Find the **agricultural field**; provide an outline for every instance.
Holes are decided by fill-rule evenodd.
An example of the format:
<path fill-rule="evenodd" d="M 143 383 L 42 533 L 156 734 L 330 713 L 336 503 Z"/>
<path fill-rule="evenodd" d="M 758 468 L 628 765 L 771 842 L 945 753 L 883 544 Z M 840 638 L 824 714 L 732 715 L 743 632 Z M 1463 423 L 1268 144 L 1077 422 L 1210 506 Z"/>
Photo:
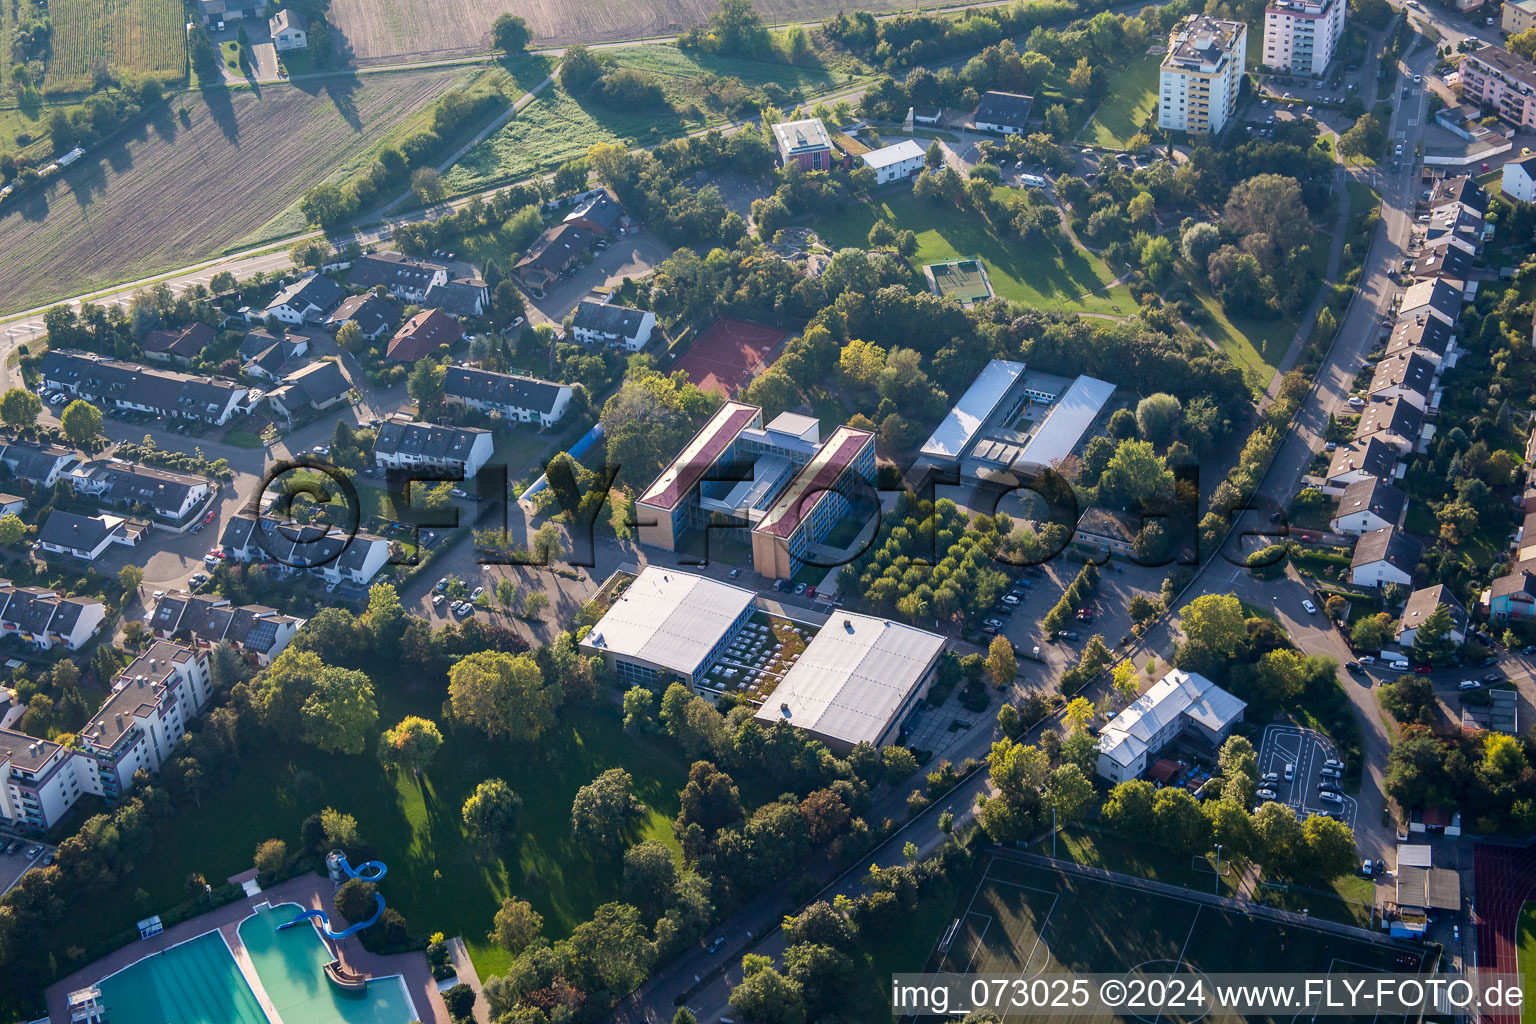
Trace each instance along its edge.
<path fill-rule="evenodd" d="M 1001 236 L 977 214 L 939 206 L 904 191 L 879 201 L 854 205 L 841 215 L 816 224 L 823 241 L 834 248 L 867 246 L 868 232 L 877 220 L 884 219 L 898 230 L 910 229 L 917 235 L 918 249 L 913 259 L 914 266 L 980 257 L 995 295 L 1033 306 L 1127 316 L 1138 308 L 1124 285 L 1114 284 L 1115 274 L 1099 256 L 1077 247 L 1063 253 L 1052 247 L 1023 247 Z"/>
<path fill-rule="evenodd" d="M 379 144 L 442 94 L 486 72 L 477 68 L 447 68 L 326 80 L 304 88 L 288 85 L 188 94 L 116 144 L 88 155 L 47 188 L 35 188 L 13 199 L 0 217 L 0 245 L 10 256 L 0 268 L 0 313 L 12 312 L 113 283 L 141 278 L 245 245 L 303 230 L 296 204 L 304 192 L 320 180 L 343 177 L 368 161 Z M 176 103 L 185 103 L 185 122 L 174 114 Z"/>
<path fill-rule="evenodd" d="M 186 70 L 185 16 L 181 0 L 52 0 L 48 7 L 53 30 L 52 55 L 48 61 L 44 89 L 50 92 L 83 92 L 92 89 L 94 68 L 103 67 L 122 73 L 152 74 L 167 80 L 182 80 Z"/>
<path fill-rule="evenodd" d="M 534 46 L 542 47 L 669 36 L 703 23 L 717 8 L 715 0 L 609 0 L 598 3 L 571 4 L 549 0 L 382 0 L 334 0 L 329 13 L 339 53 L 362 65 L 433 58 L 487 52 L 491 26 L 498 14 L 509 11 L 525 18 L 534 34 Z M 776 24 L 822 19 L 836 14 L 846 6 L 834 0 L 759 0 L 753 5 L 767 23 Z M 874 12 L 942 6 L 945 0 L 925 0 L 917 5 L 893 0 L 871 0 L 860 7 Z"/>
<path fill-rule="evenodd" d="M 772 81 L 807 98 L 831 90 L 839 82 L 834 72 L 822 67 L 798 67 L 772 62 L 689 54 L 671 46 L 649 45 L 603 51 L 621 67 L 634 68 L 655 75 L 674 111 L 617 111 L 596 103 L 580 101 L 552 85 L 500 129 L 468 152 L 444 177 L 451 195 L 461 193 L 551 170 L 569 159 L 584 155 L 592 144 L 618 141 L 633 146 L 651 144 L 727 121 L 725 114 L 708 109 L 700 79 L 707 74 L 736 77 L 750 89 Z"/>

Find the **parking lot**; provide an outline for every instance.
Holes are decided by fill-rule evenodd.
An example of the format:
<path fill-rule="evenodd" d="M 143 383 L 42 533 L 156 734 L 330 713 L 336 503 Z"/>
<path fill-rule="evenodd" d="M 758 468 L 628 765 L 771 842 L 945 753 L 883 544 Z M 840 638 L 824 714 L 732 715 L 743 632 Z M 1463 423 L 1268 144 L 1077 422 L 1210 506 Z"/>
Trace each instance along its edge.
<path fill-rule="evenodd" d="M 51 863 L 54 848 L 35 842 L 0 833 L 0 851 L 11 847 L 15 848 L 9 853 L 0 852 L 0 896 L 9 891 L 34 864 Z"/>
<path fill-rule="evenodd" d="M 1339 781 L 1322 774 L 1336 769 L 1328 767 L 1331 760 L 1341 770 L 1335 749 L 1329 740 L 1316 731 L 1289 726 L 1271 725 L 1266 728 L 1259 753 L 1259 769 L 1261 776 L 1260 789 L 1268 788 L 1276 792 L 1278 800 L 1291 806 L 1302 819 L 1319 813 L 1335 816 L 1354 830 L 1357 809 L 1355 798 L 1339 792 L 1339 802 L 1320 799 L 1321 784 Z M 1287 781 L 1288 765 L 1292 778 Z"/>

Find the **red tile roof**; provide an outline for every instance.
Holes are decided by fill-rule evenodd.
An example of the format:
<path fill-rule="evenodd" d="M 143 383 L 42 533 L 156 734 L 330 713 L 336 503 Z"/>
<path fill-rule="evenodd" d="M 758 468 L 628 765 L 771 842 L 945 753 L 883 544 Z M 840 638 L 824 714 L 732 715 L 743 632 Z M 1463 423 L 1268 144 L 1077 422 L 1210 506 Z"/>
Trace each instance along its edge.
<path fill-rule="evenodd" d="M 873 442 L 873 433 L 846 426 L 839 426 L 818 453 L 796 477 L 756 530 L 782 538 L 788 538 L 798 526 L 813 510 L 866 445 Z"/>
<path fill-rule="evenodd" d="M 684 448 L 677 460 L 667 467 L 641 498 L 640 502 L 649 506 L 671 510 L 688 494 L 706 470 L 716 462 L 738 435 L 760 415 L 759 407 L 727 401 Z"/>
<path fill-rule="evenodd" d="M 387 349 L 387 358 L 399 361 L 414 361 L 435 352 L 440 344 L 452 345 L 463 337 L 463 330 L 459 323 L 439 309 L 431 309 L 419 313 L 406 322 L 393 337 Z"/>

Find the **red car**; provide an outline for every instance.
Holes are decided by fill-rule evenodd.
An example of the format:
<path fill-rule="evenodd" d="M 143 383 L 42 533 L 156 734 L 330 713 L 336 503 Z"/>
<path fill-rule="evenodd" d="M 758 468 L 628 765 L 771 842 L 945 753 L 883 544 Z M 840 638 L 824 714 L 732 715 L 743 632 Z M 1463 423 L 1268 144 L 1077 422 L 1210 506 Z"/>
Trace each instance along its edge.
<path fill-rule="evenodd" d="M 205 525 L 213 523 L 216 517 L 216 513 L 212 511 L 209 511 L 202 520 Z"/>
<path fill-rule="evenodd" d="M 1420 664 L 1413 667 L 1413 673 L 1421 675 L 1429 675 L 1432 671 L 1432 667 L 1426 664 Z"/>

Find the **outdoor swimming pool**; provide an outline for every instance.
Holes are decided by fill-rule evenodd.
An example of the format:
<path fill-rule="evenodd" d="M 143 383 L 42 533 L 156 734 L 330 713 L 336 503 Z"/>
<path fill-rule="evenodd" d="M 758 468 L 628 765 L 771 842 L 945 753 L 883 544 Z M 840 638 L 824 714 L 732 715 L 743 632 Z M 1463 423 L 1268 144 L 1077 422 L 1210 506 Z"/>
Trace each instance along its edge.
<path fill-rule="evenodd" d="M 169 1020 L 182 1024 L 270 1024 L 219 933 L 211 932 L 141 960 L 100 982 L 101 1000 L 113 1024 L 163 1024 Z"/>
<path fill-rule="evenodd" d="M 345 992 L 335 987 L 325 976 L 322 968 L 332 959 L 328 947 L 309 923 L 279 932 L 279 926 L 293 919 L 301 908 L 290 903 L 259 911 L 239 925 L 239 937 L 248 952 L 261 985 L 285 1024 L 408 1024 L 417 1018 L 403 982 L 399 977 L 371 980 L 363 992 Z M 258 1009 L 257 1024 L 263 1022 Z"/>

